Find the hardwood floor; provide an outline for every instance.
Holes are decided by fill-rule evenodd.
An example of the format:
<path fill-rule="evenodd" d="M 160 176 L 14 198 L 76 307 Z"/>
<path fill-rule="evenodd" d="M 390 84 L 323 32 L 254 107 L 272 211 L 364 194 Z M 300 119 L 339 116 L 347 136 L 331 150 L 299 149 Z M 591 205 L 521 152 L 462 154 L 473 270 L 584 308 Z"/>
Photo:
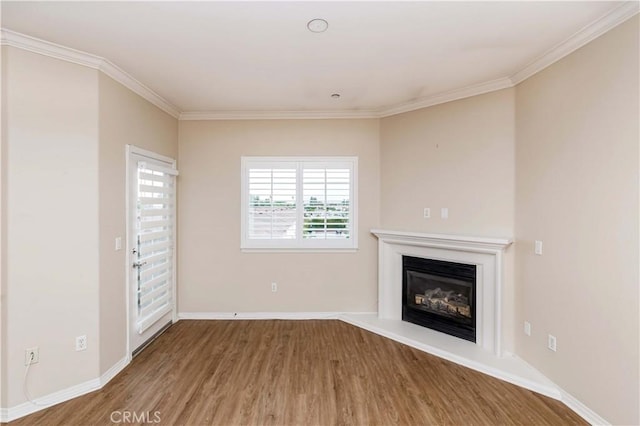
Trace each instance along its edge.
<path fill-rule="evenodd" d="M 535 425 L 586 424 L 581 418 L 559 402 L 444 360 L 336 320 L 310 321 L 283 321 L 180 321 L 147 348 L 122 372 L 101 390 L 14 421 L 10 425 L 102 424 L 221 425 L 499 425 L 510 424 Z"/>

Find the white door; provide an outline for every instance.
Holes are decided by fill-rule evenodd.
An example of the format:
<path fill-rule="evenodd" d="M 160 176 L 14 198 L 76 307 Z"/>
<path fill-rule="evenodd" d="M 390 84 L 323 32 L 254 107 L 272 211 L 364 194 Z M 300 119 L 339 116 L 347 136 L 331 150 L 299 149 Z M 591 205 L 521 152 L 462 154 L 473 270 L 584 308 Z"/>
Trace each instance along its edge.
<path fill-rule="evenodd" d="M 129 192 L 128 206 L 127 243 L 129 258 L 129 303 L 128 327 L 129 341 L 129 354 L 135 353 L 175 319 L 175 260 L 174 251 L 175 241 L 176 177 L 175 160 L 132 146 L 128 146 L 128 162 L 127 181 Z"/>

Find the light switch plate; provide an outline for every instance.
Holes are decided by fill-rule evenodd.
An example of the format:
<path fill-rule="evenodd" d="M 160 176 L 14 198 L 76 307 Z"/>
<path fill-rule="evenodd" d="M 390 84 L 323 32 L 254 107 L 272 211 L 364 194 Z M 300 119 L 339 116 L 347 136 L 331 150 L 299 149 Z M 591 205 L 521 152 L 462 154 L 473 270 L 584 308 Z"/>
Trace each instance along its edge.
<path fill-rule="evenodd" d="M 556 337 L 550 334 L 548 336 L 548 349 L 555 352 L 557 351 L 557 341 Z"/>
<path fill-rule="evenodd" d="M 538 240 L 536 240 L 535 243 L 535 247 L 534 251 L 536 255 L 542 255 L 542 248 L 543 244 L 542 241 Z"/>

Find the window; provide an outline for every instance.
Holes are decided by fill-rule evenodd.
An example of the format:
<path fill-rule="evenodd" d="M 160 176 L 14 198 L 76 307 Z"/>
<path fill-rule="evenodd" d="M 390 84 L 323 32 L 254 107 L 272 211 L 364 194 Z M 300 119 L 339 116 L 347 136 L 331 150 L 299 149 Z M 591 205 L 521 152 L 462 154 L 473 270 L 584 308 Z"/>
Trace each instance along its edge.
<path fill-rule="evenodd" d="M 281 157 L 242 157 L 242 227 L 241 248 L 246 249 L 308 249 L 312 250 L 357 249 L 357 199 L 357 157 Z"/>

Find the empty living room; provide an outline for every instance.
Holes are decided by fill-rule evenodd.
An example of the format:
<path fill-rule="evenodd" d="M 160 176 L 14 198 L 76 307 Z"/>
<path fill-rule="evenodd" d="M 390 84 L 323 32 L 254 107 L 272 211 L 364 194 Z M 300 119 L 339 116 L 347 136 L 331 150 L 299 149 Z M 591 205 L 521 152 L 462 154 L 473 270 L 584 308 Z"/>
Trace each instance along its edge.
<path fill-rule="evenodd" d="M 640 1 L 0 1 L 0 423 L 10 425 L 255 425 L 294 426 L 376 425 L 640 425 Z"/>

